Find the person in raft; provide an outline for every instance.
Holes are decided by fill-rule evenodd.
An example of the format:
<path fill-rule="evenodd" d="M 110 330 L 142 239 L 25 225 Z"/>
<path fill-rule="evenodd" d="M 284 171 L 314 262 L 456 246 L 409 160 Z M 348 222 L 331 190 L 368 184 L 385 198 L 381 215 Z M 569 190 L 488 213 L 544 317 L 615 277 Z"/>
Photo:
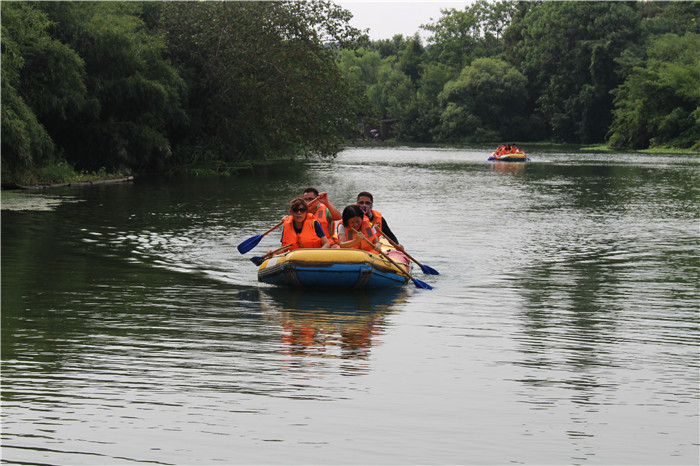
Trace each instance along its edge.
<path fill-rule="evenodd" d="M 342 219 L 342 214 L 337 208 L 332 205 L 328 199 L 328 194 L 325 192 L 320 193 L 316 188 L 310 187 L 303 191 L 302 197 L 307 204 L 309 211 L 320 224 L 331 244 L 331 247 L 337 247 L 337 242 L 332 233 L 335 231 L 334 226 L 334 221 Z M 319 197 L 319 201 L 311 205 L 310 202 Z"/>
<path fill-rule="evenodd" d="M 294 198 L 290 203 L 289 215 L 283 219 L 282 245 L 293 244 L 287 251 L 302 248 L 330 248 L 330 243 L 321 226 L 308 211 L 307 205 L 303 198 Z M 268 250 L 267 256 L 272 256 L 273 250 Z"/>
<path fill-rule="evenodd" d="M 342 222 L 338 226 L 338 243 L 341 248 L 349 248 L 360 249 L 371 252 L 376 251 L 380 251 L 380 244 L 379 239 L 369 221 L 360 207 L 356 205 L 349 205 L 342 211 Z M 357 235 L 355 231 L 361 232 Z M 363 240 L 365 237 L 369 242 Z"/>
<path fill-rule="evenodd" d="M 372 225 L 379 231 L 386 236 L 396 244 L 396 249 L 402 252 L 405 250 L 389 227 L 385 219 L 380 212 L 372 209 L 373 203 L 373 197 L 371 193 L 365 191 L 358 194 L 357 199 L 357 204 L 362 210 L 369 220 Z"/>

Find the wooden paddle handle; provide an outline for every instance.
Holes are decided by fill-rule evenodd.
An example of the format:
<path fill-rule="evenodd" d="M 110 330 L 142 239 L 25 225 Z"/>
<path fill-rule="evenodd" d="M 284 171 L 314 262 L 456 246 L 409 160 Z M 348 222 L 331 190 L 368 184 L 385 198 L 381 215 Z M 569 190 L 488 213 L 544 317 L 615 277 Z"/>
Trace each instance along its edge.
<path fill-rule="evenodd" d="M 284 219 L 277 224 L 271 228 L 261 235 L 261 236 L 265 236 L 279 227 L 284 223 Z"/>
<path fill-rule="evenodd" d="M 284 251 L 284 250 L 289 248 L 294 244 L 290 243 L 288 244 L 283 246 L 272 251 L 268 253 L 263 256 L 264 258 L 273 256 L 280 252 Z"/>

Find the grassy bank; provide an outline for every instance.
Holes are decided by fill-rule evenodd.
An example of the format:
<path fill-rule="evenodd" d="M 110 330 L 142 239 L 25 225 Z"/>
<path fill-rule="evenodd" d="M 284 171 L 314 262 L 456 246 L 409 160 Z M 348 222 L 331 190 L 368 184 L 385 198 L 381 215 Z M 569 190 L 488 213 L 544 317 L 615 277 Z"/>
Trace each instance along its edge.
<path fill-rule="evenodd" d="M 42 186 L 61 185 L 77 183 L 84 183 L 114 180 L 124 178 L 126 175 L 122 173 L 112 173 L 107 171 L 104 167 L 97 171 L 90 172 L 86 171 L 78 172 L 71 167 L 68 163 L 62 161 L 49 164 L 39 167 L 31 167 L 21 172 L 7 173 L 4 169 L 2 176 L 2 186 L 8 186 L 31 187 Z"/>
<path fill-rule="evenodd" d="M 2 184 L 3 188 L 45 187 L 104 182 L 123 179 L 131 175 L 119 172 L 108 172 L 104 167 L 97 171 L 77 171 L 66 162 L 62 161 L 39 167 L 30 167 L 20 172 L 11 173 L 3 169 L 2 178 Z M 215 161 L 193 165 L 174 166 L 159 172 L 166 175 L 189 176 L 233 176 L 242 172 L 251 171 L 258 167 L 269 166 L 291 158 L 271 158 L 266 160 L 232 162 L 227 163 Z M 137 174 L 153 174 L 147 172 Z"/>

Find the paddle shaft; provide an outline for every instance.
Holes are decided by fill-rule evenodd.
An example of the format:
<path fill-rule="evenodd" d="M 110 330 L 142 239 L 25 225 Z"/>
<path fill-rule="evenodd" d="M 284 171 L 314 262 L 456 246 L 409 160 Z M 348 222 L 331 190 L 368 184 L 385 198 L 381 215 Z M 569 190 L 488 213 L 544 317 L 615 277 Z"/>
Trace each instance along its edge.
<path fill-rule="evenodd" d="M 269 257 L 273 256 L 278 253 L 289 248 L 294 244 L 290 243 L 274 250 L 269 253 L 264 255 L 263 257 Z"/>
<path fill-rule="evenodd" d="M 381 235 L 395 248 L 398 250 L 398 245 L 392 240 L 384 233 L 380 230 L 379 233 Z M 405 251 L 399 251 L 404 254 L 410 259 L 420 266 L 422 266 L 423 265 L 419 262 L 404 250 Z"/>
<path fill-rule="evenodd" d="M 385 258 L 390 262 L 400 271 L 402 270 L 399 265 L 399 264 L 395 262 L 395 261 L 382 251 L 380 247 L 378 252 Z M 365 236 L 358 231 L 354 229 L 353 229 L 358 236 L 359 237 L 366 242 L 371 245 L 374 246 L 374 244 L 369 241 Z M 404 273 L 412 280 L 415 282 L 415 280 L 410 274 L 407 270 Z"/>

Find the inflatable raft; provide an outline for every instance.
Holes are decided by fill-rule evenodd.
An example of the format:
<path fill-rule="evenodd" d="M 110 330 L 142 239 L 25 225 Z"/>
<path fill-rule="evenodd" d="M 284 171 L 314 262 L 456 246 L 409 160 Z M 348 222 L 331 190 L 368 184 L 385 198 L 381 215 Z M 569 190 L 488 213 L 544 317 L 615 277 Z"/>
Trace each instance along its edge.
<path fill-rule="evenodd" d="M 501 145 L 492 153 L 488 159 L 490 161 L 520 162 L 526 162 L 531 160 L 524 153 L 522 149 L 513 144 L 507 144 L 505 145 Z"/>
<path fill-rule="evenodd" d="M 399 251 L 392 250 L 385 253 L 397 264 L 395 265 L 380 255 L 356 249 L 309 249 L 297 249 L 265 260 L 258 268 L 258 281 L 273 285 L 306 288 L 369 289 L 400 287 L 408 283 L 410 271 L 410 260 Z"/>

